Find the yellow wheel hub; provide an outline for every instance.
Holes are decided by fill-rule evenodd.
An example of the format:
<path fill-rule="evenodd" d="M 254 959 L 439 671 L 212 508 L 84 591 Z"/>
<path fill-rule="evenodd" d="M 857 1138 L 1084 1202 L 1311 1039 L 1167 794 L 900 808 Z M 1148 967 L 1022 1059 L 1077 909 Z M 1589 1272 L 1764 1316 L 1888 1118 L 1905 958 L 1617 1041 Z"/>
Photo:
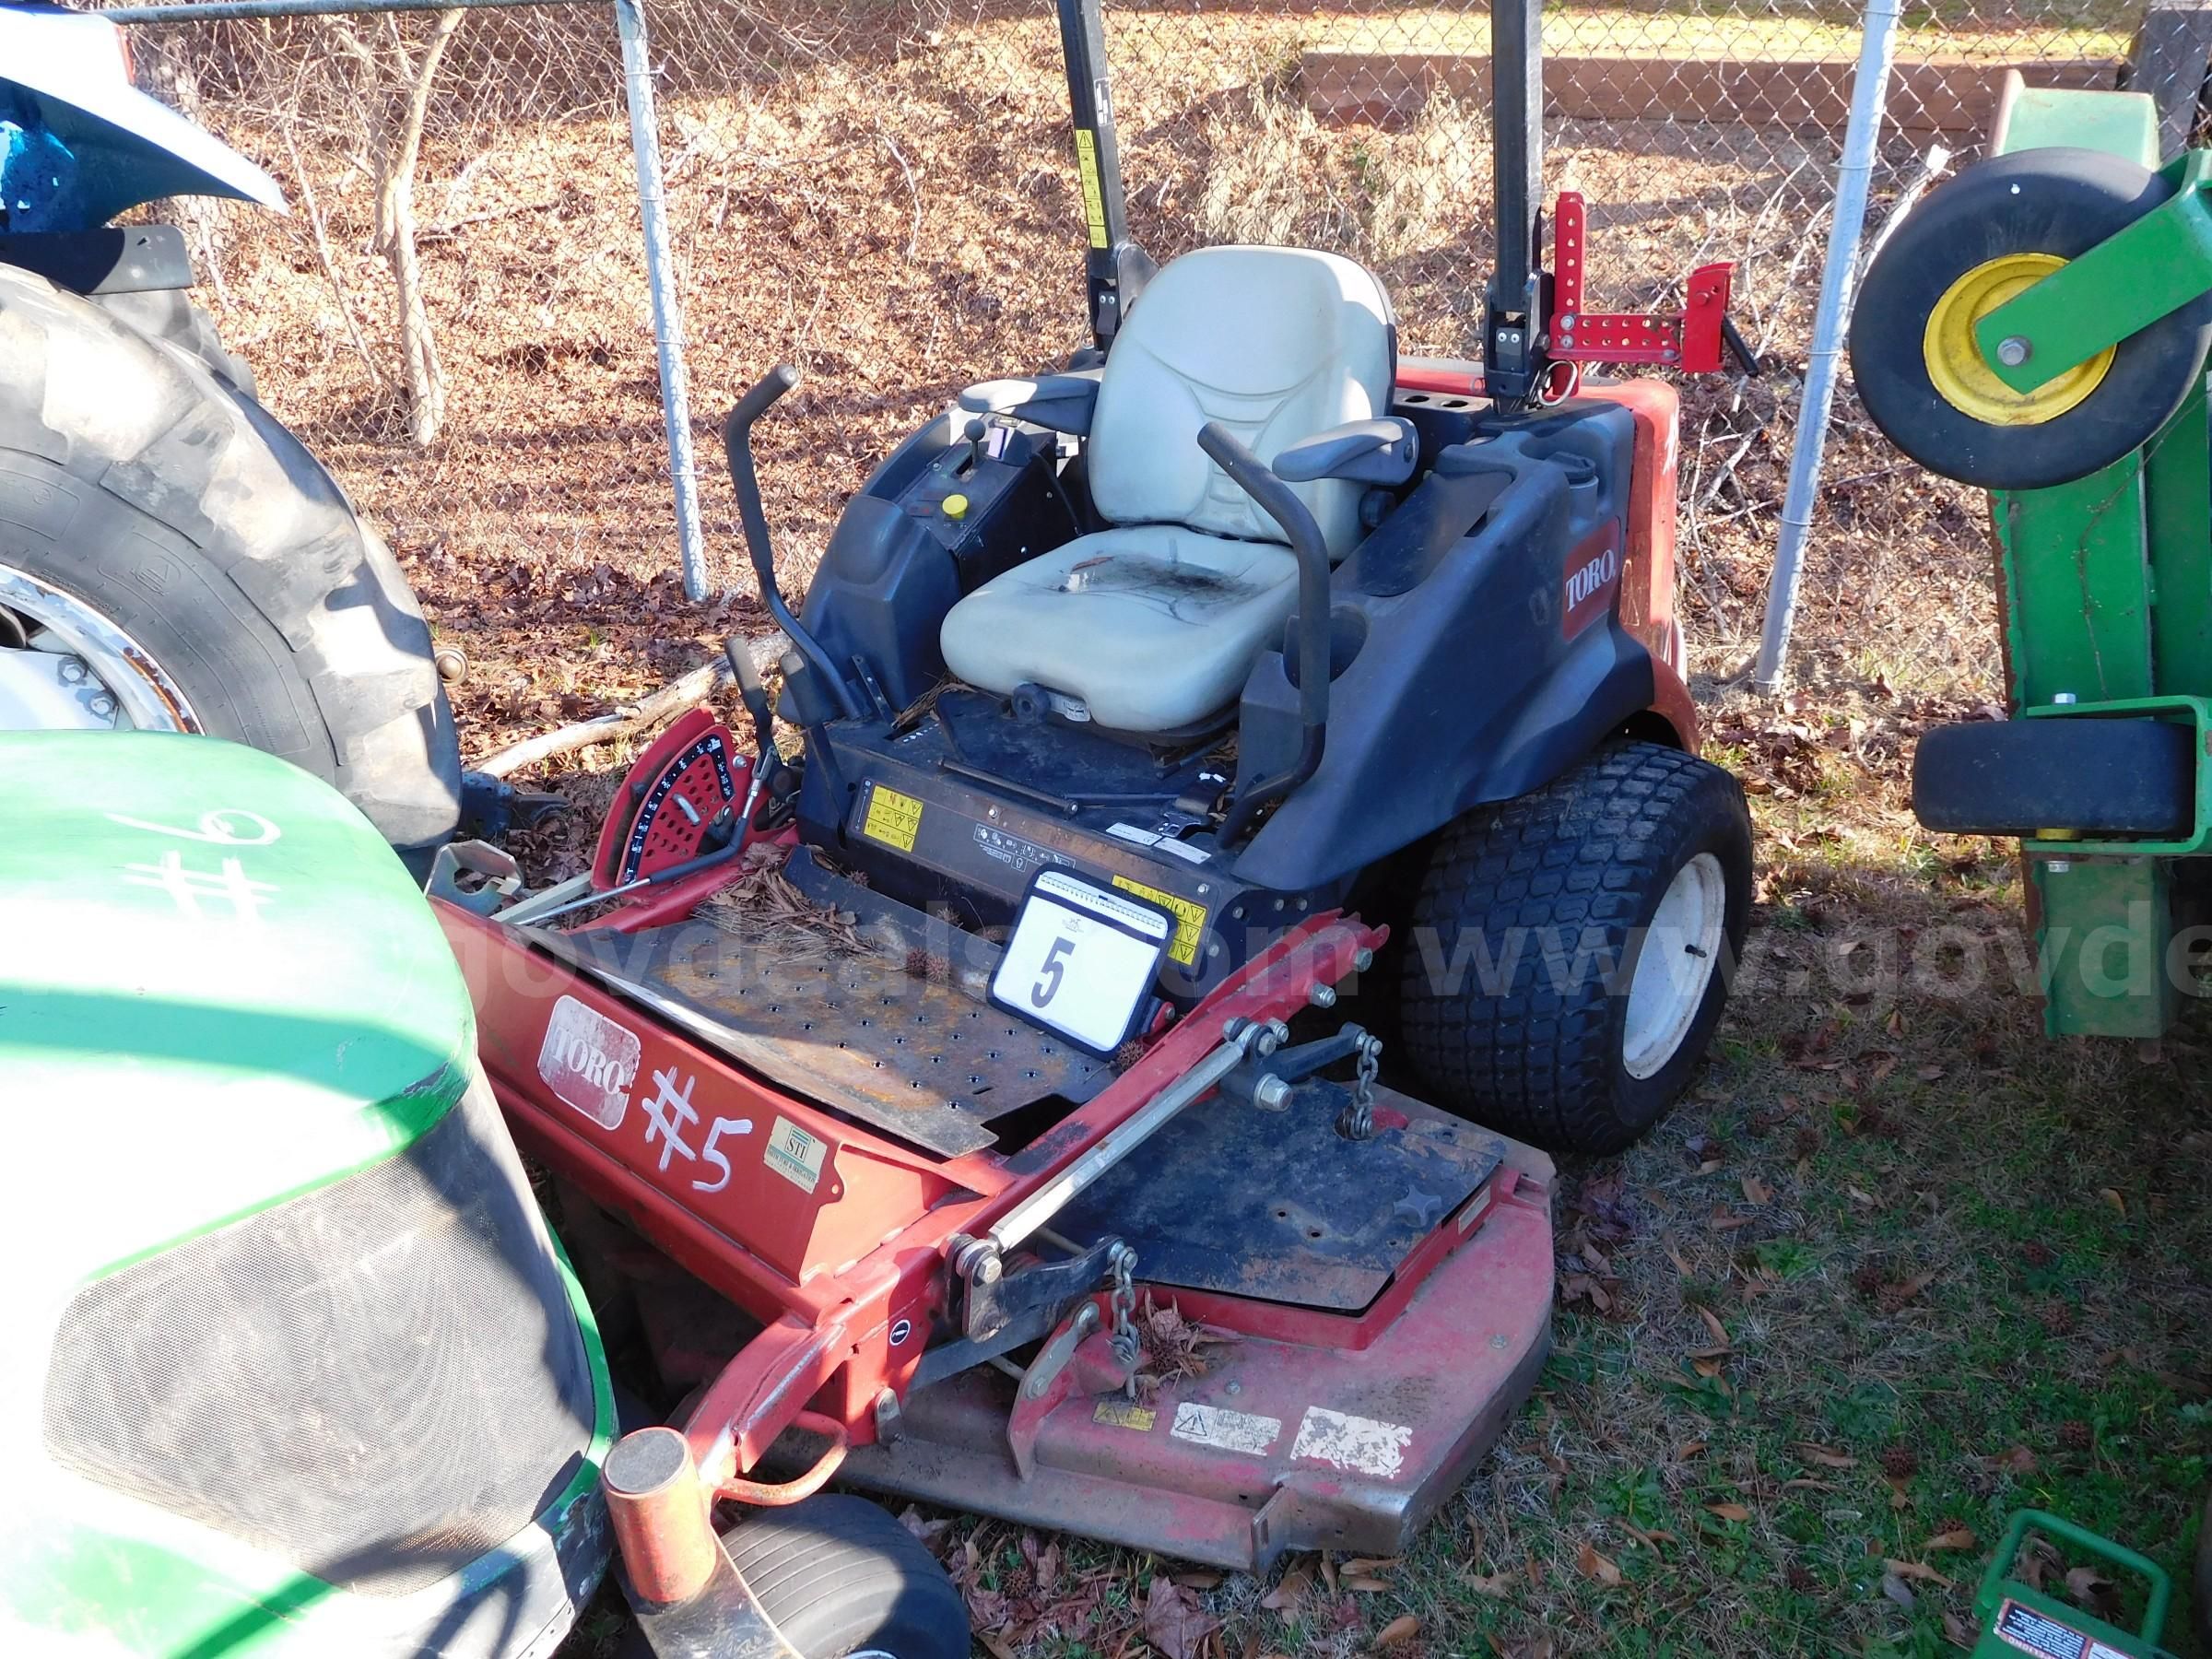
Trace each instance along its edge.
<path fill-rule="evenodd" d="M 1975 324 L 2067 262 L 2055 255 L 2023 252 L 1990 260 L 1961 275 L 1941 296 L 1927 320 L 1923 343 L 1925 366 L 1936 392 L 1957 410 L 1986 424 L 2004 426 L 2042 425 L 2076 407 L 2101 384 L 2115 354 L 2110 347 L 2028 393 L 2017 392 L 2000 380 L 1983 358 L 1974 337 Z"/>

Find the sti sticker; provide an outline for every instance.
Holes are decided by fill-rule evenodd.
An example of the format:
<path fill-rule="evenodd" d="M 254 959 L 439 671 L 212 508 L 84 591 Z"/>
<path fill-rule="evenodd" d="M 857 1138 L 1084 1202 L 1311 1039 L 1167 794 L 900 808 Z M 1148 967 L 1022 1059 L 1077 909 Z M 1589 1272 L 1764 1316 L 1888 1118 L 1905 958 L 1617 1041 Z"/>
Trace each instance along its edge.
<path fill-rule="evenodd" d="M 635 1033 L 571 996 L 561 996 L 547 1025 L 538 1061 L 539 1076 L 556 1097 L 611 1132 L 622 1124 L 641 1055 L 641 1041 Z"/>

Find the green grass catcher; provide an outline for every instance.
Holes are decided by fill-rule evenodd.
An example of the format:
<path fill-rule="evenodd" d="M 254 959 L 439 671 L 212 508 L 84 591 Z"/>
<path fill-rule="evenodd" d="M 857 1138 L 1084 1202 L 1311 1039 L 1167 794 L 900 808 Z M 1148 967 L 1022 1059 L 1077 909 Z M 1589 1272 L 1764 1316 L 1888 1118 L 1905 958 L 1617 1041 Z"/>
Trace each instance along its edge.
<path fill-rule="evenodd" d="M 358 810 L 324 784 L 269 756 L 198 737 L 0 734 L 0 1115 L 11 1194 L 0 1213 L 9 1307 L 0 1332 L 0 1458 L 13 1488 L 0 1523 L 0 1652 L 189 1656 L 430 1653 L 513 1659 L 551 1650 L 603 1573 L 609 1547 L 595 1478 L 614 1419 L 604 1355 L 581 1293 L 544 1224 L 476 1059 L 471 1005 L 440 930 L 397 860 Z"/>

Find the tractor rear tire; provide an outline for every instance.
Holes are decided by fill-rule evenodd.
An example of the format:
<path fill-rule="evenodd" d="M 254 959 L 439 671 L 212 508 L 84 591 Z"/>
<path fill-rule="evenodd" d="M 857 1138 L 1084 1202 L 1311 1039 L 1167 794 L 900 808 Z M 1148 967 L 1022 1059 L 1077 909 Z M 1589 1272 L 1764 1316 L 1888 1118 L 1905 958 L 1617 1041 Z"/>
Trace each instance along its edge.
<path fill-rule="evenodd" d="M 223 736 L 276 755 L 340 788 L 418 870 L 454 830 L 461 806 L 459 750 L 424 618 L 393 555 L 313 456 L 221 368 L 185 307 L 191 341 L 149 338 L 102 307 L 19 269 L 0 265 L 0 675 L 24 641 L 98 635 L 107 652 L 70 649 L 102 679 L 118 665 L 155 718 L 118 722 Z"/>
<path fill-rule="evenodd" d="M 787 1508 L 760 1510 L 723 1535 L 727 1554 L 771 1623 L 802 1659 L 839 1659 L 853 1653 L 882 1653 L 893 1659 L 965 1659 L 970 1650 L 970 1625 L 960 1594 L 926 1547 L 886 1510 L 861 1498 L 840 1494 L 813 1497 Z"/>
<path fill-rule="evenodd" d="M 1748 920 L 1753 860 L 1749 818 L 1740 786 L 1726 771 L 1684 752 L 1647 742 L 1617 741 L 1537 792 L 1463 816 L 1437 837 L 1416 899 L 1401 966 L 1401 1035 L 1408 1058 L 1438 1105 L 1550 1150 L 1600 1155 L 1622 1149 L 1653 1127 L 1683 1089 L 1718 1024 Z"/>
<path fill-rule="evenodd" d="M 2118 157 L 2080 148 L 2041 147 L 1986 159 L 1964 170 L 1911 213 L 1870 265 L 1854 303 L 1848 347 L 1857 392 L 1877 426 L 1904 453 L 1938 475 L 1994 490 L 2046 488 L 2088 476 L 2152 439 L 2197 384 L 2206 359 L 2212 308 L 2201 297 L 2118 343 L 2101 371 L 2076 370 L 2024 398 L 2003 389 L 1979 362 L 1947 366 L 1938 319 L 1951 307 L 1978 319 L 2024 284 L 2040 258 L 2044 267 L 2080 256 L 2157 207 L 2173 193 L 2164 178 Z M 1996 281 L 2009 264 L 2023 272 L 1972 299 L 1978 280 Z"/>
<path fill-rule="evenodd" d="M 258 396 L 252 368 L 224 346 L 213 318 L 179 289 L 90 295 L 90 301 L 146 337 L 165 341 L 206 364 L 212 371 L 249 396 Z"/>

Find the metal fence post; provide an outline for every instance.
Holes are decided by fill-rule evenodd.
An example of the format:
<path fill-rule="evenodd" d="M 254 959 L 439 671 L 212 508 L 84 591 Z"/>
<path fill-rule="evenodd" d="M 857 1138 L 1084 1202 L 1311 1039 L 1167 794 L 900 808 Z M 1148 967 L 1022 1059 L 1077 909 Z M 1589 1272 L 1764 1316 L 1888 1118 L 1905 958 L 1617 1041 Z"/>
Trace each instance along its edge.
<path fill-rule="evenodd" d="M 698 504 L 697 471 L 691 439 L 688 384 L 679 303 L 671 264 L 655 109 L 644 18 L 640 0 L 613 0 L 620 43 L 642 229 L 684 589 L 694 603 L 708 597 L 708 580 Z"/>
<path fill-rule="evenodd" d="M 1885 115 L 1900 0 L 1867 0 L 1837 184 L 1833 217 L 1803 395 L 1753 684 L 1763 693 L 1778 689 L 1783 677 L 1817 494 L 1830 415 L 1849 320 L 1872 168 Z"/>

